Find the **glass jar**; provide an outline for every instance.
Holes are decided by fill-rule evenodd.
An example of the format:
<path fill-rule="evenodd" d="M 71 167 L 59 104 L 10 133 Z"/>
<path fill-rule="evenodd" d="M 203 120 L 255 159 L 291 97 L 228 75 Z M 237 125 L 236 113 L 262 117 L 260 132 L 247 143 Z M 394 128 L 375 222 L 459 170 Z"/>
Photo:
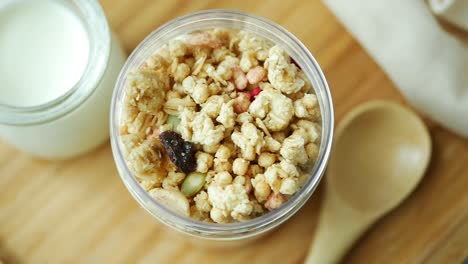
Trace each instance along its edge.
<path fill-rule="evenodd" d="M 88 59 L 85 69 L 78 82 L 64 94 L 40 105 L 26 106 L 10 105 L 0 102 L 0 137 L 20 149 L 24 151 L 43 158 L 52 159 L 63 159 L 78 155 L 88 151 L 103 143 L 109 137 L 109 125 L 108 121 L 111 98 L 116 79 L 121 68 L 125 61 L 126 57 L 117 39 L 112 36 L 105 16 L 97 0 L 64 0 L 59 3 L 67 6 L 82 22 L 88 36 L 89 46 Z M 0 5 L 0 9 L 8 7 L 8 3 Z"/>
<path fill-rule="evenodd" d="M 280 225 L 297 212 L 306 202 L 318 185 L 325 169 L 331 149 L 334 120 L 331 96 L 326 80 L 318 64 L 308 50 L 299 40 L 286 30 L 278 25 L 266 19 L 240 12 L 223 10 L 210 10 L 195 13 L 175 19 L 169 22 L 150 34 L 132 53 L 119 76 L 113 96 L 111 108 L 111 141 L 114 158 L 120 175 L 125 185 L 138 203 L 152 215 L 163 223 L 181 232 L 200 238 L 229 241 L 258 237 L 268 231 Z M 128 168 L 124 159 L 122 146 L 119 134 L 119 127 L 125 94 L 126 78 L 127 74 L 141 65 L 144 61 L 164 44 L 175 37 L 194 31 L 218 27 L 240 29 L 257 34 L 283 47 L 294 60 L 299 64 L 314 88 L 322 113 L 322 140 L 317 161 L 310 173 L 310 177 L 302 189 L 281 207 L 260 217 L 242 223 L 218 224 L 200 222 L 177 214 L 155 201 L 150 196 L 139 184 Z"/>

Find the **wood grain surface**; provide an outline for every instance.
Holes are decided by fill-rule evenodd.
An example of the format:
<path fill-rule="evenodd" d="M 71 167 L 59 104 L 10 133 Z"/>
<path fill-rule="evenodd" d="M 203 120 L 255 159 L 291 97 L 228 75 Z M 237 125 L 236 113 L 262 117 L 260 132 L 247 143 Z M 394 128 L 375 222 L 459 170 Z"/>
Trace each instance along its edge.
<path fill-rule="evenodd" d="M 301 263 L 306 255 L 313 233 L 320 202 L 320 189 L 298 214 L 276 231 L 249 245 L 233 248 L 211 249 L 173 233 L 140 208 L 123 186 L 115 168 L 109 144 L 79 158 L 62 162 L 40 161 L 0 141 L 0 259 L 5 263 L 248 263 Z M 236 1 L 221 0 L 199 1 L 101 0 L 111 26 L 129 53 L 150 32 L 171 19 L 197 10 L 213 8 L 238 9 L 269 18 L 288 29 L 306 44 L 322 66 L 331 88 L 338 122 L 346 112 L 359 103 L 372 99 L 383 99 L 406 103 L 389 79 L 319 0 L 278 1 L 274 0 Z M 380 221 L 360 239 L 346 257 L 343 263 L 461 263 L 468 255 L 468 141 L 425 119 L 431 134 L 434 152 L 428 172 L 419 187 L 402 205 Z"/>

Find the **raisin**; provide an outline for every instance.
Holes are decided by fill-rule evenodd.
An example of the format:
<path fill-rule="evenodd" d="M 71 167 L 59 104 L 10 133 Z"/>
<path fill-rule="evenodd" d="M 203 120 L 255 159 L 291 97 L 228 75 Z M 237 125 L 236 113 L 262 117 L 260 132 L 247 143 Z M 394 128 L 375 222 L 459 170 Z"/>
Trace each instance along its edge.
<path fill-rule="evenodd" d="M 196 167 L 195 150 L 195 146 L 190 142 L 184 140 L 181 135 L 173 131 L 165 131 L 158 136 L 165 149 L 172 163 L 177 166 L 179 170 L 187 174 L 194 171 Z"/>

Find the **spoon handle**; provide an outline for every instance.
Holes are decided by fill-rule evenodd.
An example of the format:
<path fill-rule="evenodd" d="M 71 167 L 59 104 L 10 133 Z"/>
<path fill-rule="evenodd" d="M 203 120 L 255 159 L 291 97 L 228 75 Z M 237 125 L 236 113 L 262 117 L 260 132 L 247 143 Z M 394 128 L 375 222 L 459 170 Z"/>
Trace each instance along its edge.
<path fill-rule="evenodd" d="M 308 264 L 329 264 L 338 263 L 352 245 L 367 228 L 375 221 L 376 217 L 372 215 L 366 215 L 351 208 L 340 200 L 340 199 L 331 189 L 327 189 L 322 206 L 317 229 L 305 263 Z"/>

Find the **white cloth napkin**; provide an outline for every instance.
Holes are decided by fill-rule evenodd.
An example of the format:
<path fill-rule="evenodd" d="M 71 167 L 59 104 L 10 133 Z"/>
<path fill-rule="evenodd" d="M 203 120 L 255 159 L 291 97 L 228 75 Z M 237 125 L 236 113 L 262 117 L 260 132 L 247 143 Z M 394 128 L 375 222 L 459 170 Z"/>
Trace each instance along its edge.
<path fill-rule="evenodd" d="M 468 30 L 468 0 L 429 0 L 429 4 L 433 12 L 437 15 L 449 22 L 463 29 Z"/>
<path fill-rule="evenodd" d="M 468 0 L 434 0 L 427 4 L 422 0 L 323 0 L 328 6 L 378 63 L 395 83 L 402 93 L 417 109 L 431 117 L 436 121 L 459 134 L 468 137 L 468 45 L 453 35 L 445 31 L 439 24 L 434 15 L 441 15 L 443 19 L 460 27 L 468 29 Z"/>

